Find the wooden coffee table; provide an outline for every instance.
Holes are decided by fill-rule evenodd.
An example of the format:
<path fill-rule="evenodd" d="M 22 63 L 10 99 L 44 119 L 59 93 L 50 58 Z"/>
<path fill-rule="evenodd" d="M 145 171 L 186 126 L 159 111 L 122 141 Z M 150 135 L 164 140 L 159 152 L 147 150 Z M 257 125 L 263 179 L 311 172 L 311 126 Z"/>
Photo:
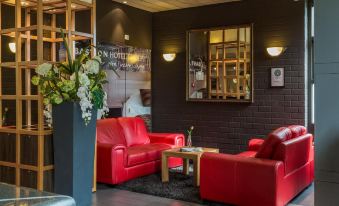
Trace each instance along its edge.
<path fill-rule="evenodd" d="M 162 152 L 162 182 L 168 182 L 169 180 L 169 176 L 168 159 L 169 157 L 173 157 L 182 158 L 184 162 L 183 167 L 183 173 L 187 175 L 189 174 L 189 159 L 193 160 L 194 180 L 194 185 L 196 186 L 200 186 L 200 159 L 201 155 L 205 152 L 210 152 L 219 153 L 219 149 L 213 148 L 201 148 L 204 150 L 201 152 L 180 152 L 180 148 L 176 148 L 172 149 L 166 150 Z"/>

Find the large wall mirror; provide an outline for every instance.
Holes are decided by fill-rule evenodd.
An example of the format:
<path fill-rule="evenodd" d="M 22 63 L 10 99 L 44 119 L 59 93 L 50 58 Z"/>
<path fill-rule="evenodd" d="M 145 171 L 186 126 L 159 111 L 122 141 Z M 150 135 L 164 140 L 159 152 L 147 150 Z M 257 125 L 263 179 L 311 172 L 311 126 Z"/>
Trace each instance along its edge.
<path fill-rule="evenodd" d="M 209 29 L 191 30 L 187 32 L 187 87 L 186 97 L 187 101 L 212 101 L 233 102 L 252 102 L 253 98 L 253 72 L 252 65 L 253 61 L 252 56 L 252 25 L 237 26 Z"/>

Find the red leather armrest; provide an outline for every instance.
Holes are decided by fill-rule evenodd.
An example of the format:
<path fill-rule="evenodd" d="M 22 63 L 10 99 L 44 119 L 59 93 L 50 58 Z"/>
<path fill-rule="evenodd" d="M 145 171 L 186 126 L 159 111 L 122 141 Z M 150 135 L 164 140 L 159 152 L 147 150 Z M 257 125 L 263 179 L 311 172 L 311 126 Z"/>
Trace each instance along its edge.
<path fill-rule="evenodd" d="M 114 184 L 125 178 L 127 174 L 124 168 L 124 167 L 126 160 L 127 155 L 126 154 L 126 147 L 123 145 L 116 145 L 97 143 L 97 178 L 99 182 L 111 183 Z"/>
<path fill-rule="evenodd" d="M 255 158 L 250 158 L 225 154 L 209 153 L 204 153 L 201 158 L 201 182 L 200 186 L 201 198 L 206 199 L 219 200 L 223 202 L 231 202 L 237 205 L 252 205 L 255 203 L 268 203 L 262 205 L 276 205 L 275 202 L 278 192 L 284 192 L 281 190 L 281 184 L 284 174 L 284 166 L 283 162 L 279 161 Z"/>
<path fill-rule="evenodd" d="M 261 146 L 265 140 L 263 139 L 259 139 L 256 138 L 252 139 L 249 141 L 248 148 L 249 151 L 258 151 Z"/>
<path fill-rule="evenodd" d="M 285 171 L 286 175 L 300 168 L 310 161 L 310 156 L 313 155 L 312 152 L 312 142 L 313 136 L 310 134 L 305 134 L 307 135 L 300 136 L 296 138 L 286 141 L 279 145 L 276 149 L 275 156 L 274 154 L 273 159 L 283 161 L 285 165 Z"/>
<path fill-rule="evenodd" d="M 164 133 L 149 133 L 150 142 L 153 143 L 164 143 L 174 145 L 180 147 L 185 145 L 185 138 L 183 134 Z"/>

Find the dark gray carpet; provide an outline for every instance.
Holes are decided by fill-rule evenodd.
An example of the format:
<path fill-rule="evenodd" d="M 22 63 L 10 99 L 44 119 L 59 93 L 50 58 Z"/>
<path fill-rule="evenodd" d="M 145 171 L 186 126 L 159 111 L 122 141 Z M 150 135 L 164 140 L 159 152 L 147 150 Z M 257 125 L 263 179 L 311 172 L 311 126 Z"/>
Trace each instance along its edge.
<path fill-rule="evenodd" d="M 162 197 L 179 200 L 201 204 L 212 206 L 226 206 L 225 204 L 213 203 L 214 202 L 203 201 L 200 199 L 199 188 L 193 186 L 193 178 L 192 174 L 188 176 L 182 174 L 178 171 L 170 171 L 170 181 L 167 183 L 162 183 L 161 178 L 161 173 L 159 173 L 139 178 L 134 179 L 119 185 L 115 186 L 111 186 L 105 185 L 107 186 L 99 185 L 98 189 L 105 187 L 111 187 L 117 189 L 126 190 L 146 194 Z"/>

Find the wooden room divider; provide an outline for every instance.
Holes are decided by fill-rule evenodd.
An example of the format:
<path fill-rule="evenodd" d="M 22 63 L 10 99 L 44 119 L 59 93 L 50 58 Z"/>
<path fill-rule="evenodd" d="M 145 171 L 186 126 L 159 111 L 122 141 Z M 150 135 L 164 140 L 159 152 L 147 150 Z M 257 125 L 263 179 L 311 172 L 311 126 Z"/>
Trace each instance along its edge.
<path fill-rule="evenodd" d="M 61 39 L 60 27 L 64 30 L 73 55 L 76 55 L 76 43 L 96 45 L 96 37 L 95 33 L 96 27 L 96 0 L 0 0 L 0 118 L 0 182 L 4 182 L 53 192 L 53 139 L 52 129 L 46 125 L 43 112 L 43 102 L 38 88 L 31 84 L 31 78 L 37 65 L 47 62 L 52 63 L 66 61 L 66 51 Z M 91 54 L 95 55 L 95 48 L 91 48 Z"/>

